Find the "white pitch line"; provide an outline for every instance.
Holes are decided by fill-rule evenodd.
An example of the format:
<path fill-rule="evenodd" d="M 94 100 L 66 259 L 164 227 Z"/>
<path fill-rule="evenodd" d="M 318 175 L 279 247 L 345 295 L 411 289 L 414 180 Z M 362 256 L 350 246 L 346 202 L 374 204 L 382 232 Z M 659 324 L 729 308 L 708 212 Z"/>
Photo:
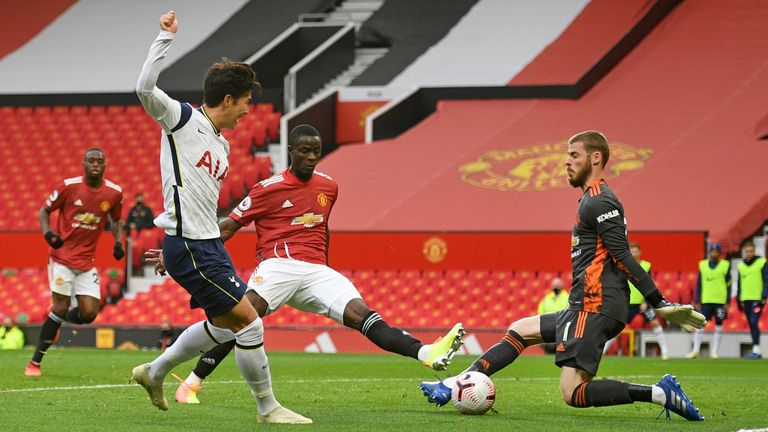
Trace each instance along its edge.
<path fill-rule="evenodd" d="M 49 391 L 62 391 L 119 388 L 138 387 L 138 384 L 132 383 L 125 384 L 104 384 L 77 386 L 42 387 L 32 388 L 0 388 L 0 394 L 9 393 L 19 393 Z M 420 379 L 406 378 L 351 378 L 347 379 L 301 379 L 279 380 L 280 383 L 293 384 L 341 383 L 398 382 L 416 382 Z M 561 377 L 528 377 L 524 378 L 514 377 L 498 377 L 493 379 L 494 381 L 513 382 L 540 381 L 559 381 Z M 741 378 L 746 379 L 750 379 L 753 377 L 743 377 L 735 376 L 721 377 L 699 376 L 683 376 L 683 380 L 701 380 L 726 379 L 730 381 Z M 244 384 L 243 380 L 232 380 L 228 381 L 206 381 L 205 385 L 223 385 Z M 636 375 L 634 376 L 622 376 L 621 379 L 656 379 L 660 377 L 656 376 L 646 375 Z M 176 382 L 165 382 L 163 386 L 175 386 Z M 612 377 L 600 377 L 597 379 L 608 378 L 614 378 Z"/>

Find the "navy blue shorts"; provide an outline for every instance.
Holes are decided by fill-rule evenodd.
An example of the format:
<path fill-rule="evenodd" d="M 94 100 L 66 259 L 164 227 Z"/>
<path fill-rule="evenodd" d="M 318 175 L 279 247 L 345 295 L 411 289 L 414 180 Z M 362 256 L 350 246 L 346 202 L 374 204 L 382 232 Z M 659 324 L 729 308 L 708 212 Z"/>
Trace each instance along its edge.
<path fill-rule="evenodd" d="M 163 244 L 163 259 L 168 273 L 178 283 L 189 292 L 192 297 L 190 301 L 190 308 L 202 307 L 209 319 L 222 315 L 230 311 L 237 305 L 244 295 L 247 285 L 237 274 L 221 239 L 197 240 L 186 239 L 182 237 L 166 235 Z"/>
<path fill-rule="evenodd" d="M 727 318 L 727 311 L 724 304 L 702 304 L 700 312 L 704 315 L 707 322 L 713 315 L 715 318 L 716 325 L 722 325 L 723 321 Z"/>

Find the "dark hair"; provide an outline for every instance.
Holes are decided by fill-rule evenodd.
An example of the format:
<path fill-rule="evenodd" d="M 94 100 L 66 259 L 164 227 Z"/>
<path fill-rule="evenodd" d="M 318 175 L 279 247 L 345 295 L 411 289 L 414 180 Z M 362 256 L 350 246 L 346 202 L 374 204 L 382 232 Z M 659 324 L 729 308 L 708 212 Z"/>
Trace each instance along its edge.
<path fill-rule="evenodd" d="M 588 155 L 596 151 L 600 152 L 602 156 L 602 162 L 601 166 L 605 168 L 610 156 L 610 149 L 606 137 L 601 133 L 597 131 L 585 131 L 575 135 L 568 140 L 569 144 L 577 142 L 582 142 L 584 146 L 585 151 Z"/>
<path fill-rule="evenodd" d="M 302 124 L 297 126 L 292 129 L 289 135 L 288 145 L 290 146 L 298 143 L 302 138 L 306 136 L 313 137 L 320 137 L 319 133 L 312 125 Z"/>
<path fill-rule="evenodd" d="M 207 105 L 212 107 L 217 106 L 222 102 L 227 94 L 232 96 L 237 99 L 247 92 L 255 90 L 259 95 L 262 89 L 261 85 L 256 79 L 256 73 L 249 64 L 242 62 L 233 62 L 226 58 L 222 58 L 222 60 L 212 65 L 208 70 L 205 76 L 203 102 Z"/>
<path fill-rule="evenodd" d="M 629 243 L 629 248 L 637 248 L 639 250 L 641 249 L 639 244 L 635 242 L 631 243 Z"/>
<path fill-rule="evenodd" d="M 744 248 L 749 247 L 755 247 L 753 240 L 749 239 L 743 243 L 743 246 Z"/>
<path fill-rule="evenodd" d="M 96 147 L 91 147 L 84 152 L 84 159 L 89 152 L 96 151 L 100 152 L 104 157 L 105 155 L 104 151 L 100 148 Z"/>

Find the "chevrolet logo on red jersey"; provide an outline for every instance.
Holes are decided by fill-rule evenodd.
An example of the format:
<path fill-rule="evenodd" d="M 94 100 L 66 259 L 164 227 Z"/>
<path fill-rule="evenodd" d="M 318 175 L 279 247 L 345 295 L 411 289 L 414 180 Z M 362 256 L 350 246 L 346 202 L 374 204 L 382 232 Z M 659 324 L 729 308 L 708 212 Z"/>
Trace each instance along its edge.
<path fill-rule="evenodd" d="M 74 216 L 73 220 L 77 221 L 83 224 L 95 224 L 100 223 L 101 217 L 88 212 L 80 213 Z"/>
<path fill-rule="evenodd" d="M 313 227 L 319 223 L 323 222 L 325 216 L 321 215 L 317 215 L 313 213 L 306 213 L 301 216 L 295 217 L 292 221 L 291 225 L 302 225 L 306 228 L 310 228 Z"/>
<path fill-rule="evenodd" d="M 80 213 L 74 216 L 72 224 L 71 224 L 73 228 L 81 228 L 91 230 L 95 230 L 99 229 L 98 225 L 101 221 L 101 217 L 88 212 Z"/>

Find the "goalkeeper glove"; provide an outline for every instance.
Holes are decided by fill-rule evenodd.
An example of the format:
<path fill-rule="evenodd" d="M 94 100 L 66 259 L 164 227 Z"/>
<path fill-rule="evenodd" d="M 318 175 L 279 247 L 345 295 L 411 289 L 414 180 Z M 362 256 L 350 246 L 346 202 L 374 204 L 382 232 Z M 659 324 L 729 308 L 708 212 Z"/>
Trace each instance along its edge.
<path fill-rule="evenodd" d="M 691 304 L 683 305 L 669 302 L 664 300 L 655 308 L 658 314 L 664 318 L 667 321 L 678 325 L 687 332 L 692 332 L 696 329 L 702 328 L 706 323 L 705 316 L 694 310 Z"/>

